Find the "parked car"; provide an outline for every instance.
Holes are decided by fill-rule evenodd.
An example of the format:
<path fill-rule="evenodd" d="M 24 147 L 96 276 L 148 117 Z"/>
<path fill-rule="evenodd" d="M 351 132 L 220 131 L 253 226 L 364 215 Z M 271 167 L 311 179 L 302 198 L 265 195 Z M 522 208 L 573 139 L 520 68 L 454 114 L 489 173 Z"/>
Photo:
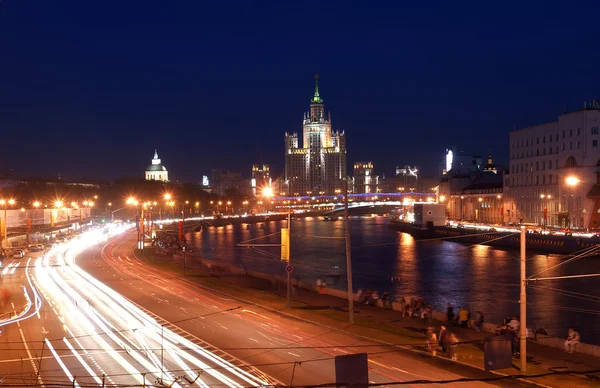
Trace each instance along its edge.
<path fill-rule="evenodd" d="M 23 258 L 25 255 L 25 251 L 22 249 L 15 249 L 12 251 L 14 259 L 15 258 Z"/>
<path fill-rule="evenodd" d="M 31 244 L 28 246 L 28 250 L 31 252 L 38 252 L 42 250 L 43 250 L 43 246 L 40 247 L 40 244 Z"/>

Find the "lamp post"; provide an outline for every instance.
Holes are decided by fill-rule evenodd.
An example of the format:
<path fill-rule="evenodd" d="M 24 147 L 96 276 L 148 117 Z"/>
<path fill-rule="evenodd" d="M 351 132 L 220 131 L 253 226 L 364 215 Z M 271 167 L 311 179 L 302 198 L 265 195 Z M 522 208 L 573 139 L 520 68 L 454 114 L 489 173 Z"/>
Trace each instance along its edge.
<path fill-rule="evenodd" d="M 572 188 L 576 187 L 580 182 L 579 178 L 575 176 L 569 176 L 565 179 L 565 183 Z M 568 223 L 569 223 L 568 227 L 570 228 L 573 224 L 571 219 L 572 215 L 571 216 L 572 210 L 572 193 L 569 193 L 568 212 Z"/>
<path fill-rule="evenodd" d="M 8 229 L 7 222 L 7 206 L 11 204 L 11 206 L 15 204 L 15 200 L 13 199 L 4 200 L 6 199 L 0 199 L 0 205 L 4 205 L 4 214 L 3 235 L 4 236 L 3 243 L 3 248 L 8 248 L 8 237 L 7 233 Z"/>
<path fill-rule="evenodd" d="M 543 228 L 547 228 L 547 213 L 548 215 L 547 203 L 545 200 L 545 199 L 549 200 L 553 197 L 550 195 L 541 194 L 540 197 L 542 201 L 543 209 Z"/>

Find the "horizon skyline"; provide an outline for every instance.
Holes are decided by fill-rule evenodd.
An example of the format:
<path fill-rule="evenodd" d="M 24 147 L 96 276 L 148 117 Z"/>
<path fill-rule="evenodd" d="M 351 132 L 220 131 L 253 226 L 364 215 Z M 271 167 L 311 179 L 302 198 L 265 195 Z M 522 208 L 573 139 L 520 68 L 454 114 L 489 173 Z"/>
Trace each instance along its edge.
<path fill-rule="evenodd" d="M 507 166 L 509 133 L 516 123 L 521 128 L 553 120 L 562 113 L 565 105 L 572 109 L 596 98 L 600 76 L 594 67 L 600 54 L 587 48 L 594 45 L 595 20 L 589 6 L 558 7 L 559 3 L 546 2 L 543 7 L 521 3 L 516 14 L 511 7 L 456 7 L 445 3 L 373 6 L 333 1 L 315 8 L 307 4 L 264 4 L 260 6 L 234 1 L 234 7 L 217 4 L 164 4 L 154 1 L 122 3 L 117 13 L 108 5 L 76 2 L 60 7 L 38 0 L 27 3 L 8 1 L 0 3 L 0 40 L 6 60 L 0 63 L 3 85 L 0 91 L 0 125 L 6 146 L 0 153 L 0 170 L 13 169 L 20 175 L 58 176 L 110 180 L 120 176 L 135 176 L 146 166 L 149 152 L 160 147 L 166 165 L 180 181 L 198 181 L 213 168 L 249 170 L 252 164 L 270 164 L 276 173 L 284 170 L 284 133 L 302 131 L 302 113 L 307 110 L 312 92 L 312 74 L 321 73 L 320 91 L 332 116 L 334 130 L 344 130 L 347 136 L 347 164 L 369 159 L 381 173 L 389 173 L 395 165 L 418 165 L 427 176 L 435 173 L 445 148 L 457 147 L 469 154 L 486 156 L 490 151 L 497 163 Z M 198 24 L 200 14 L 209 14 L 213 17 Z M 307 28 L 310 19 L 316 28 Z M 513 28 L 503 28 L 508 20 Z"/>

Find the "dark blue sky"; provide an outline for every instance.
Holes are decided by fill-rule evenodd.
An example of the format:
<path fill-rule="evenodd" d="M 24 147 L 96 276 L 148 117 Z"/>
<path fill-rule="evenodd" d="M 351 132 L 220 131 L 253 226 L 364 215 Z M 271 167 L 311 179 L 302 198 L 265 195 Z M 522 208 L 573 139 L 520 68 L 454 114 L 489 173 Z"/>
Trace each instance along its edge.
<path fill-rule="evenodd" d="M 313 90 L 313 73 L 320 72 L 320 92 L 333 119 L 334 129 L 346 129 L 349 166 L 355 160 L 373 160 L 379 172 L 391 173 L 395 165 L 416 164 L 432 174 L 440 163 L 444 148 L 454 145 L 470 153 L 485 155 L 490 149 L 499 162 L 508 161 L 508 133 L 515 123 L 525 126 L 552 120 L 568 105 L 572 110 L 593 99 L 600 99 L 599 2 L 575 5 L 570 2 L 475 2 L 470 4 L 442 1 L 408 2 L 296 1 L 259 2 L 255 1 L 48 1 L 1 0 L 0 8 L 0 169 L 14 168 L 18 175 L 61 175 L 67 179 L 141 176 L 156 147 L 174 179 L 197 181 L 213 167 L 239 168 L 246 176 L 252 163 L 270 163 L 276 171 L 283 171 L 284 131 L 301 131 L 301 119 Z"/>

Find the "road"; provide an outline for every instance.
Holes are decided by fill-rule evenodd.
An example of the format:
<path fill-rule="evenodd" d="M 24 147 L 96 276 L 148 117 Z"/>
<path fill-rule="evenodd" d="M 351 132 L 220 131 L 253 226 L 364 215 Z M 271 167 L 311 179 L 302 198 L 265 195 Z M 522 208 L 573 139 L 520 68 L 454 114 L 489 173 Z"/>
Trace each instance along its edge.
<path fill-rule="evenodd" d="M 419 380 L 444 380 L 462 377 L 485 377 L 489 374 L 436 359 L 384 346 L 375 342 L 306 322 L 283 316 L 269 310 L 243 304 L 239 301 L 199 287 L 179 278 L 171 278 L 131 257 L 131 249 L 135 244 L 132 233 L 119 235 L 117 230 L 109 241 L 99 230 L 53 249 L 42 256 L 22 259 L 11 278 L 12 286 L 23 289 L 24 314 L 20 317 L 2 323 L 0 378 L 5 384 L 22 385 L 95 386 L 160 384 L 172 387 L 197 385 L 208 387 L 230 386 L 305 385 L 331 383 L 335 381 L 334 356 L 364 352 L 369 352 L 369 378 L 371 383 Z M 492 384 L 473 382 L 453 384 L 457 386 L 482 387 Z M 503 381 L 498 386 L 520 386 L 519 382 Z"/>

